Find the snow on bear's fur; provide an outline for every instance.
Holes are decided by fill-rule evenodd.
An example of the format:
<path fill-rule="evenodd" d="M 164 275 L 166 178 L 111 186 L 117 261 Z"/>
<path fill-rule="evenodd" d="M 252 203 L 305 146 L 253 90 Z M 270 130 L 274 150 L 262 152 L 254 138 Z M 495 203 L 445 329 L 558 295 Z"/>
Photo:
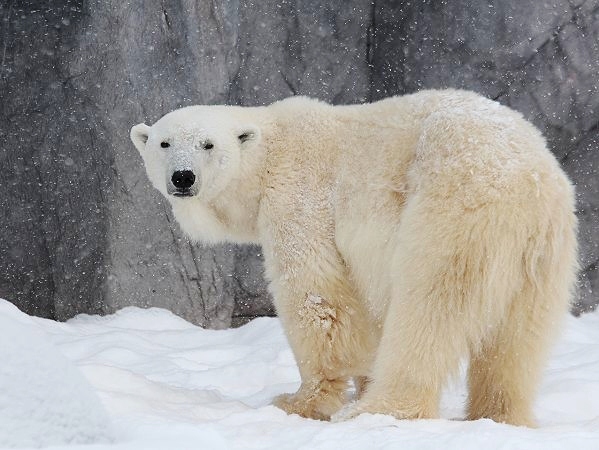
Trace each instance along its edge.
<path fill-rule="evenodd" d="M 468 419 L 486 418 L 517 425 L 533 425 L 532 404 L 548 349 L 568 309 L 577 263 L 576 224 L 573 187 L 544 143 L 542 135 L 518 113 L 474 93 L 448 90 L 427 91 L 363 105 L 333 106 L 304 97 L 293 97 L 264 107 L 194 106 L 171 112 L 150 127 L 141 123 L 131 129 L 131 138 L 144 159 L 150 181 L 170 201 L 176 219 L 191 239 L 211 243 L 226 241 L 262 244 L 266 274 L 276 307 L 299 366 L 302 383 L 297 393 L 279 396 L 273 402 L 285 411 L 312 418 L 344 420 L 365 412 L 389 414 L 399 418 L 437 418 L 440 389 L 458 369 L 461 358 L 470 357 Z M 354 378 L 358 399 L 345 407 L 347 382 Z"/>

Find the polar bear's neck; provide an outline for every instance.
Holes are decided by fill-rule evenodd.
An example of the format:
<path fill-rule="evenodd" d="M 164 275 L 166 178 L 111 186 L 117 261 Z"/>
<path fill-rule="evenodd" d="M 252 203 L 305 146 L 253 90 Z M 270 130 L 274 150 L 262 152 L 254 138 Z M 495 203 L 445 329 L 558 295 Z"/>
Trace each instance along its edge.
<path fill-rule="evenodd" d="M 247 243 L 258 243 L 258 235 L 256 227 L 259 199 L 246 195 L 239 195 L 238 198 L 228 200 L 223 195 L 217 201 L 206 203 L 195 199 L 185 200 L 174 199 L 172 207 L 175 217 L 184 232 L 193 240 L 210 244 L 226 242 Z"/>

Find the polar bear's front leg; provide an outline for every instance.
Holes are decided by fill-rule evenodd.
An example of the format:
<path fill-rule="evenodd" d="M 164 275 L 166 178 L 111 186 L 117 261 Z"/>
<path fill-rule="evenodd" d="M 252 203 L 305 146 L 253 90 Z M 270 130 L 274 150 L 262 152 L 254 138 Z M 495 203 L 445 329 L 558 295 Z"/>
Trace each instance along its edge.
<path fill-rule="evenodd" d="M 278 315 L 282 321 L 300 371 L 302 383 L 297 393 L 281 395 L 275 399 L 274 404 L 289 413 L 322 420 L 329 420 L 345 403 L 349 377 L 353 375 L 365 373 L 371 362 L 368 356 L 374 353 L 366 346 L 372 346 L 371 333 L 367 333 L 366 317 L 348 285 L 342 280 L 338 278 L 324 284 L 322 279 L 310 290 L 296 287 L 286 294 L 279 293 L 275 299 Z"/>
<path fill-rule="evenodd" d="M 291 268 L 271 284 L 278 315 L 283 325 L 300 371 L 302 383 L 297 393 L 282 395 L 275 399 L 274 404 L 289 413 L 326 421 L 345 404 L 349 377 L 366 374 L 372 362 L 374 352 L 373 334 L 368 322 L 368 315 L 356 297 L 345 274 L 345 267 L 340 259 L 335 258 L 334 263 L 317 262 L 299 267 Z"/>
<path fill-rule="evenodd" d="M 302 383 L 298 392 L 277 397 L 273 403 L 289 413 L 326 421 L 344 405 L 350 377 L 369 375 L 380 330 L 373 326 L 371 316 L 357 294 L 350 280 L 348 269 L 335 244 L 333 212 L 321 188 L 306 186 L 306 179 L 297 184 L 302 190 L 283 197 L 282 192 L 287 192 L 294 183 L 286 179 L 280 190 L 262 200 L 259 224 L 266 274 L 278 316 L 281 321 L 299 368 Z"/>

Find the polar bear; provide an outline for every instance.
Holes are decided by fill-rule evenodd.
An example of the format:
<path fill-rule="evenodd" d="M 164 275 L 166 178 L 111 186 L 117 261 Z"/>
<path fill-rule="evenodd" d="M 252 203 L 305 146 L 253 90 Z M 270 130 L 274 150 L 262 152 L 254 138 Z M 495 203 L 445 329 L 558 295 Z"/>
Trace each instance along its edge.
<path fill-rule="evenodd" d="M 361 105 L 333 106 L 306 97 L 293 97 L 264 107 L 190 106 L 167 114 L 150 127 L 142 123 L 131 128 L 131 138 L 143 158 L 151 184 L 169 200 L 178 223 L 191 239 L 208 243 L 228 241 L 262 245 L 269 288 L 302 376 L 299 392 L 278 396 L 273 403 L 288 412 L 310 418 L 346 420 L 362 413 L 384 413 L 403 419 L 437 417 L 440 391 L 465 358 L 469 358 L 467 419 L 487 418 L 511 424 L 534 426 L 531 406 L 548 349 L 568 309 L 577 267 L 576 221 L 573 187 L 548 149 L 542 135 L 517 112 L 469 91 L 432 90 Z M 344 407 L 348 382 L 356 382 L 356 399 Z"/>

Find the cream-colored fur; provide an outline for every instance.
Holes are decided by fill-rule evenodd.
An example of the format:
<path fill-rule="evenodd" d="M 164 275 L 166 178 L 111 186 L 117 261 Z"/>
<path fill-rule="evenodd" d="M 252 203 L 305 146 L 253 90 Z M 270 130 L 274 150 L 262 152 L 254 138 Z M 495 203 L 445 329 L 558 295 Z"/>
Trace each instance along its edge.
<path fill-rule="evenodd" d="M 363 412 L 391 414 L 399 418 L 437 417 L 440 390 L 457 369 L 461 358 L 470 356 L 468 419 L 486 418 L 518 425 L 533 425 L 531 406 L 548 348 L 566 314 L 575 277 L 577 247 L 573 189 L 538 131 L 516 112 L 472 93 L 452 90 L 422 92 L 363 105 L 332 106 L 303 97 L 290 98 L 266 107 L 197 106 L 171 112 L 151 127 L 141 124 L 132 129 L 131 137 L 143 156 L 151 182 L 170 200 L 176 219 L 192 239 L 207 242 L 227 241 L 260 243 L 264 250 L 266 274 L 275 305 L 295 355 L 303 381 L 298 393 L 277 397 L 275 404 L 288 412 L 319 419 L 347 419 Z M 177 198 L 167 192 L 171 173 L 184 167 L 195 172 L 200 190 L 193 197 Z M 357 380 L 358 400 L 342 409 L 350 378 Z M 200 144 L 211 141 L 215 147 L 207 152 Z M 159 146 L 166 139 L 172 144 L 167 150 Z"/>

